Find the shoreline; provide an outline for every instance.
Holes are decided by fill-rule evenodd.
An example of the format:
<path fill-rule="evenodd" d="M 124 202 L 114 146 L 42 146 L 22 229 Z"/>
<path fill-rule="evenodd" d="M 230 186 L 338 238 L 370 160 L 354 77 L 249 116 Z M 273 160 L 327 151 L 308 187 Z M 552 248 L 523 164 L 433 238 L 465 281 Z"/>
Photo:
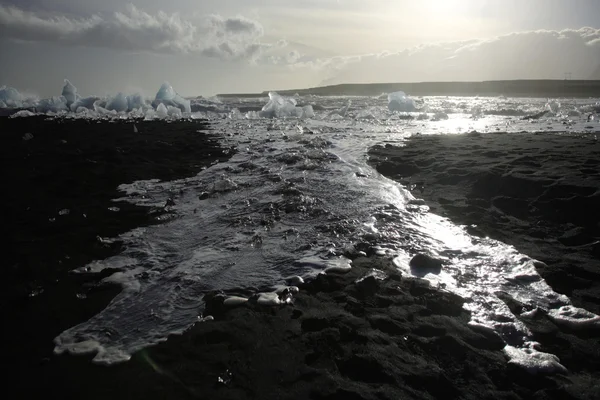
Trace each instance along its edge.
<path fill-rule="evenodd" d="M 600 80 L 527 80 L 486 81 L 476 82 L 416 82 L 394 83 L 346 84 L 331 85 L 302 89 L 292 89 L 276 90 L 278 94 L 287 96 L 302 95 L 337 96 L 378 96 L 384 93 L 389 93 L 397 91 L 403 91 L 410 96 L 479 96 L 486 97 L 490 96 L 523 97 L 548 97 L 552 98 L 571 97 L 587 98 L 592 97 L 600 97 Z M 233 97 L 266 97 L 270 90 L 259 93 L 233 94 L 218 94 L 215 96 L 224 98 Z"/>

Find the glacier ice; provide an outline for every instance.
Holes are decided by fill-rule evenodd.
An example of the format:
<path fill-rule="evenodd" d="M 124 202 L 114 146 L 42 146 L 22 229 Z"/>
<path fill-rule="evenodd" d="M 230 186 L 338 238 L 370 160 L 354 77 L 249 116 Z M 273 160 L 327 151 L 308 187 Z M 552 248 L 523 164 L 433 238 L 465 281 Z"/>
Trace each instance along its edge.
<path fill-rule="evenodd" d="M 62 90 L 61 96 L 65 98 L 67 107 L 69 107 L 77 101 L 79 97 L 77 93 L 77 89 L 76 88 L 69 80 L 65 79 L 64 82 L 65 84 Z"/>
<path fill-rule="evenodd" d="M 128 105 L 128 109 L 130 110 L 139 109 L 143 109 L 147 107 L 146 100 L 141 94 L 137 93 L 136 94 L 129 96 L 127 96 Z"/>
<path fill-rule="evenodd" d="M 47 99 L 43 99 L 39 101 L 35 108 L 37 113 L 46 113 L 53 112 L 51 113 L 66 112 L 70 110 L 67 106 L 67 99 L 63 96 L 55 96 Z"/>
<path fill-rule="evenodd" d="M 259 114 L 260 117 L 265 118 L 282 118 L 286 117 L 309 118 L 315 117 L 313 108 L 309 105 L 302 107 L 298 107 L 295 98 L 286 98 L 275 92 L 269 92 L 269 101 L 263 107 Z"/>
<path fill-rule="evenodd" d="M 162 104 L 166 106 L 171 106 L 179 108 L 182 112 L 191 113 L 191 105 L 189 100 L 185 99 L 175 92 L 172 86 L 166 81 L 160 88 L 155 97 L 155 99 L 152 105 L 158 109 L 159 104 Z"/>
<path fill-rule="evenodd" d="M 162 103 L 161 103 L 157 106 L 155 115 L 160 118 L 166 118 L 168 115 L 168 110 L 166 106 Z"/>
<path fill-rule="evenodd" d="M 409 97 L 402 91 L 396 91 L 398 92 L 389 93 L 387 97 L 388 97 L 388 108 L 390 111 L 407 112 L 412 112 L 417 110 L 416 105 L 413 99 Z"/>
<path fill-rule="evenodd" d="M 23 99 L 22 95 L 14 88 L 5 86 L 1 86 L 0 89 L 0 100 L 6 106 L 2 108 L 13 107 L 21 107 Z"/>
<path fill-rule="evenodd" d="M 91 96 L 93 97 L 79 98 L 70 106 L 71 110 L 76 112 L 79 113 L 81 108 L 92 110 L 94 109 L 94 103 L 100 99 L 101 98 L 97 97 Z"/>
<path fill-rule="evenodd" d="M 120 91 L 117 95 L 108 101 L 105 107 L 108 110 L 113 110 L 119 112 L 125 112 L 129 110 L 129 105 L 128 98 L 121 92 Z"/>

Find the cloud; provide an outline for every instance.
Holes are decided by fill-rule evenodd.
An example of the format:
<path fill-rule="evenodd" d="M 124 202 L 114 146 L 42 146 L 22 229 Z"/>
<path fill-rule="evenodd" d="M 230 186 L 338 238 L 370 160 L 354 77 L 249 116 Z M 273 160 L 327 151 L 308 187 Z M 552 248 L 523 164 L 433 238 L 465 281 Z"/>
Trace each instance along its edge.
<path fill-rule="evenodd" d="M 0 5 L 0 34 L 2 38 L 36 42 L 51 42 L 76 46 L 101 47 L 121 50 L 173 54 L 197 53 L 207 56 L 228 59 L 257 59 L 262 49 L 269 47 L 269 44 L 261 44 L 260 40 L 264 33 L 262 25 L 258 22 L 241 16 L 226 18 L 219 15 L 208 15 L 195 24 L 177 14 L 158 13 L 154 15 L 145 12 L 132 5 L 127 7 L 125 12 L 116 12 L 108 17 L 94 16 L 82 19 L 69 18 L 65 16 L 45 17 L 30 11 Z"/>
<path fill-rule="evenodd" d="M 600 29 L 585 27 L 578 29 L 567 29 L 558 31 L 544 30 L 516 32 L 491 38 L 421 45 L 396 52 L 388 52 L 348 57 L 337 57 L 320 59 L 296 63 L 292 68 L 299 69 L 305 68 L 320 70 L 329 77 L 321 84 L 374 82 L 451 81 L 496 80 L 509 79 L 562 79 L 565 72 L 572 72 L 572 79 L 586 79 L 593 74 L 600 63 Z"/>

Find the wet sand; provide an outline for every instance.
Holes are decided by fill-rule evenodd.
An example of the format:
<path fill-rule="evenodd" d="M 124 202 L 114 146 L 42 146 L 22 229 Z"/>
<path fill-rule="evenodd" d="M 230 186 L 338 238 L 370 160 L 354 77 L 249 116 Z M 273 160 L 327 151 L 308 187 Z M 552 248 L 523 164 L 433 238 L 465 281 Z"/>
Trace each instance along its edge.
<path fill-rule="evenodd" d="M 155 221 L 147 210 L 112 202 L 118 184 L 138 179 L 172 179 L 195 174 L 202 167 L 229 156 L 203 133 L 195 132 L 206 128 L 197 123 L 137 123 L 139 133 L 133 134 L 132 123 L 48 122 L 37 119 L 1 120 L 4 144 L 2 158 L 9 193 L 3 196 L 3 209 L 8 210 L 7 239 L 10 245 L 3 283 L 2 308 L 9 337 L 2 342 L 5 365 L 9 366 L 7 390 L 15 394 L 12 398 L 80 398 L 321 399 L 596 399 L 600 393 L 600 345 L 597 332 L 564 330 L 542 313 L 524 320 L 544 350 L 558 355 L 569 373 L 531 375 L 507 361 L 502 342 L 495 334 L 468 326 L 469 314 L 462 309 L 463 300 L 455 295 L 429 287 L 425 281 L 403 277 L 395 272 L 390 259 L 375 256 L 372 243 L 357 243 L 352 270 L 345 274 L 323 275 L 301 286 L 292 305 L 269 307 L 248 304 L 234 308 L 223 308 L 218 294 L 209 298 L 206 314 L 213 315 L 214 321 L 200 322 L 180 336 L 172 336 L 164 343 L 136 353 L 130 362 L 110 367 L 92 365 L 89 357 L 54 356 L 52 340 L 61 331 L 94 315 L 119 291 L 117 287 L 97 285 L 100 277 L 72 276 L 68 271 L 89 261 L 119 252 L 118 246 L 105 247 L 95 236 L 106 237 Z M 405 180 L 402 161 L 385 169 L 376 157 L 377 152 L 390 152 L 382 157 L 398 157 L 407 149 L 383 148 L 372 152 L 373 161 L 382 172 Z M 375 268 L 387 273 L 383 281 L 372 277 L 356 282 Z M 483 217 L 477 228 L 483 232 L 494 225 Z M 33 139 L 23 140 L 25 132 L 33 133 Z M 106 211 L 113 206 L 121 207 L 119 212 Z M 65 207 L 70 210 L 68 215 L 58 215 Z"/>
<path fill-rule="evenodd" d="M 544 133 L 494 133 L 486 134 L 472 134 L 435 136 L 419 135 L 410 139 L 405 147 L 384 146 L 370 149 L 370 161 L 380 173 L 405 185 L 416 197 L 425 199 L 433 212 L 448 217 L 457 224 L 467 225 L 470 232 L 480 236 L 488 236 L 512 245 L 522 252 L 548 265 L 538 271 L 555 291 L 569 296 L 576 305 L 600 315 L 600 142 L 596 133 L 582 134 L 578 136 Z"/>

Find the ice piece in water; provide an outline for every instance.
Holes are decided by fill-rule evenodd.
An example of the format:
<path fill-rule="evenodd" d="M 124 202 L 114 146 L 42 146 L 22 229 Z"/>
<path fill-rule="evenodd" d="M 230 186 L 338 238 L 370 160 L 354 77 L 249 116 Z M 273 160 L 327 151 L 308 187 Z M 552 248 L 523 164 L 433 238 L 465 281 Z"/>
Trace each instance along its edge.
<path fill-rule="evenodd" d="M 128 111 L 129 106 L 128 105 L 128 100 L 126 96 L 122 93 L 120 91 L 116 96 L 108 101 L 105 108 L 108 110 L 113 110 L 119 112 L 124 112 Z"/>
<path fill-rule="evenodd" d="M 545 106 L 545 110 L 548 111 L 549 111 L 555 114 L 560 110 L 561 106 L 560 102 L 559 102 L 555 100 L 551 100 L 549 99 Z"/>
<path fill-rule="evenodd" d="M 166 81 L 161 87 L 157 93 L 154 101 L 153 106 L 158 108 L 158 104 L 163 104 L 166 106 L 173 106 L 179 108 L 182 112 L 191 113 L 191 105 L 190 101 L 185 99 L 175 92 L 172 86 Z"/>
<path fill-rule="evenodd" d="M 303 107 L 303 113 L 302 117 L 305 118 L 314 118 L 315 114 L 312 105 L 308 105 Z"/>
<path fill-rule="evenodd" d="M 309 105 L 302 107 L 298 107 L 295 98 L 286 98 L 275 92 L 269 92 L 269 102 L 264 106 L 259 114 L 260 117 L 265 118 L 282 118 L 287 117 L 310 118 L 314 117 L 314 109 Z"/>
<path fill-rule="evenodd" d="M 407 112 L 411 112 L 416 111 L 416 106 L 414 100 L 406 95 L 403 91 L 396 91 L 398 92 L 388 93 L 388 108 L 390 111 Z"/>
<path fill-rule="evenodd" d="M 160 103 L 156 109 L 156 111 L 155 115 L 159 118 L 163 119 L 167 117 L 168 115 L 168 110 L 166 106 L 162 103 Z"/>
<path fill-rule="evenodd" d="M 62 94 L 61 95 L 66 99 L 66 103 L 67 107 L 69 107 L 78 100 L 79 96 L 78 96 L 76 87 L 75 86 L 71 84 L 69 80 L 66 79 L 64 80 L 65 84 L 62 90 Z"/>

